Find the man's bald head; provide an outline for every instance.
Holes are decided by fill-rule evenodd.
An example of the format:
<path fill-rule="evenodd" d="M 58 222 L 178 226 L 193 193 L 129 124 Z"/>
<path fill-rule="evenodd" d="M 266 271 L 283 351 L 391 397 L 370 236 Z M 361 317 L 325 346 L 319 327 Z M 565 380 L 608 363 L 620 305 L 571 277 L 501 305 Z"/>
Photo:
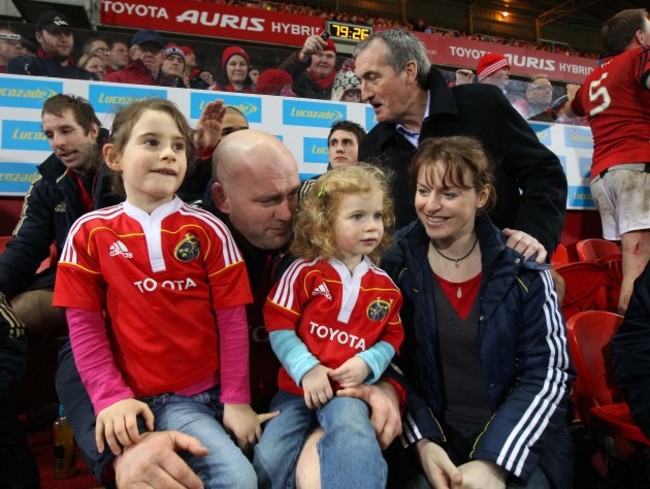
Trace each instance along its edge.
<path fill-rule="evenodd" d="M 212 188 L 212 198 L 217 208 L 229 217 L 231 223 L 252 245 L 261 249 L 277 249 L 287 244 L 297 200 L 300 184 L 296 160 L 286 146 L 276 137 L 267 133 L 255 130 L 247 130 L 233 133 L 223 138 L 213 155 L 213 175 L 215 182 Z"/>

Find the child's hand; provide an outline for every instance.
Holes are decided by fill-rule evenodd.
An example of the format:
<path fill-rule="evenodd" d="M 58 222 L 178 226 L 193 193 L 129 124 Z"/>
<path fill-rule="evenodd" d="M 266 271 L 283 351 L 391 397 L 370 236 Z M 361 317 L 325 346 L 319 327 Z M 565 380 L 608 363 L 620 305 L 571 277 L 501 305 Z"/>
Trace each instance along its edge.
<path fill-rule="evenodd" d="M 330 400 L 334 395 L 328 375 L 333 370 L 320 364 L 307 372 L 303 377 L 301 382 L 304 393 L 304 397 L 307 407 L 311 409 L 320 408 Z"/>
<path fill-rule="evenodd" d="M 268 420 L 278 415 L 281 412 L 277 411 L 271 413 L 257 414 L 253 410 L 248 404 L 224 404 L 223 426 L 234 434 L 238 445 L 244 453 L 248 452 L 258 441 L 262 434 L 262 430 L 261 425 Z"/>
<path fill-rule="evenodd" d="M 370 369 L 367 363 L 362 359 L 356 356 L 349 359 L 338 368 L 330 372 L 329 377 L 340 384 L 342 388 L 346 388 L 355 387 L 363 383 L 370 373 Z"/>
<path fill-rule="evenodd" d="M 104 438 L 115 456 L 121 455 L 122 447 L 129 447 L 141 440 L 137 425 L 137 415 L 143 416 L 147 430 L 153 431 L 154 427 L 154 416 L 147 404 L 132 398 L 128 398 L 119 401 L 101 410 L 97 416 L 96 423 L 96 442 L 99 453 L 103 453 L 105 447 Z"/>

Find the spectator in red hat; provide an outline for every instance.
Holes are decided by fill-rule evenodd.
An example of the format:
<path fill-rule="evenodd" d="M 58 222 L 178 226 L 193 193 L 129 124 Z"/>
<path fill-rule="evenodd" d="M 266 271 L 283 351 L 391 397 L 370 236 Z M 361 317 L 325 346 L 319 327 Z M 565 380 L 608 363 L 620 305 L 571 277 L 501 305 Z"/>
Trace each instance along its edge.
<path fill-rule="evenodd" d="M 224 74 L 222 78 L 213 89 L 220 91 L 246 93 L 254 93 L 252 82 L 248 74 L 250 63 L 250 58 L 248 54 L 242 47 L 236 46 L 232 46 L 225 49 L 222 55 L 222 69 Z"/>
<path fill-rule="evenodd" d="M 314 35 L 307 38 L 301 50 L 289 56 L 279 67 L 292 75 L 294 82 L 294 90 L 299 97 L 327 100 L 330 100 L 335 75 L 336 47 L 330 37 L 326 41 L 319 35 Z"/>
<path fill-rule="evenodd" d="M 477 67 L 477 76 L 478 82 L 497 86 L 508 99 L 516 110 L 525 118 L 527 115 L 526 103 L 523 97 L 508 92 L 510 64 L 508 60 L 504 55 L 497 53 L 486 53 L 479 61 Z"/>
<path fill-rule="evenodd" d="M 287 71 L 279 69 L 267 69 L 259 76 L 257 87 L 257 93 L 265 95 L 276 95 L 294 97 L 296 96 L 292 89 L 292 85 L 293 81 L 291 76 Z"/>
<path fill-rule="evenodd" d="M 487 53 L 481 58 L 479 60 L 477 67 L 477 75 L 479 83 L 485 83 L 495 85 L 505 91 L 509 78 L 510 64 L 508 60 L 504 55 L 497 53 Z"/>

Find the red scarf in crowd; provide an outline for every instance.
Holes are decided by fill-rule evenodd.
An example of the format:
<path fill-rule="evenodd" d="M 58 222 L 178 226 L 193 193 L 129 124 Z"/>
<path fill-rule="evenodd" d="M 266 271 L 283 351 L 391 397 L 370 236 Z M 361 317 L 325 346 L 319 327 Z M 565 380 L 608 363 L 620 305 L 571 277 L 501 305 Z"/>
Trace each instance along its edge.
<path fill-rule="evenodd" d="M 325 77 L 319 77 L 314 74 L 310 68 L 307 69 L 315 85 L 322 91 L 330 89 L 333 85 L 336 73 L 336 69 L 332 69 L 329 75 Z"/>

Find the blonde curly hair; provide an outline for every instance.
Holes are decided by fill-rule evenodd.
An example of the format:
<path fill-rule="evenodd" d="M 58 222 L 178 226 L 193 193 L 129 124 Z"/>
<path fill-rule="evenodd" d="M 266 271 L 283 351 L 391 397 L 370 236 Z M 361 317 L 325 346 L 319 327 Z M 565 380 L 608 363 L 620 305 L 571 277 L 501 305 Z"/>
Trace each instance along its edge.
<path fill-rule="evenodd" d="M 291 251 L 294 255 L 309 260 L 319 257 L 326 259 L 336 257 L 337 251 L 333 229 L 334 221 L 338 214 L 343 198 L 350 195 L 380 191 L 383 197 L 383 216 L 384 234 L 378 246 L 368 257 L 376 263 L 383 252 L 389 246 L 391 239 L 390 230 L 394 224 L 393 202 L 390 196 L 389 177 L 385 171 L 379 167 L 363 163 L 356 165 L 329 170 L 316 180 L 309 193 L 301 203 L 296 217 L 294 221 Z"/>

